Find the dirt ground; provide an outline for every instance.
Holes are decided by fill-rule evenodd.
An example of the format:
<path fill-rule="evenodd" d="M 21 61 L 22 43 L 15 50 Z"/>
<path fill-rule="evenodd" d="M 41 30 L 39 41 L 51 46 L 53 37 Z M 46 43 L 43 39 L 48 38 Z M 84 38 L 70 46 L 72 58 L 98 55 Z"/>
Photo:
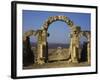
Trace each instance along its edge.
<path fill-rule="evenodd" d="M 86 62 L 76 63 L 69 63 L 66 61 L 57 61 L 55 62 L 51 62 L 53 63 L 48 62 L 50 63 L 40 64 L 33 64 L 29 66 L 22 68 L 25 69 L 35 69 L 48 68 L 58 68 L 71 67 L 83 67 L 90 66 L 90 64 Z"/>

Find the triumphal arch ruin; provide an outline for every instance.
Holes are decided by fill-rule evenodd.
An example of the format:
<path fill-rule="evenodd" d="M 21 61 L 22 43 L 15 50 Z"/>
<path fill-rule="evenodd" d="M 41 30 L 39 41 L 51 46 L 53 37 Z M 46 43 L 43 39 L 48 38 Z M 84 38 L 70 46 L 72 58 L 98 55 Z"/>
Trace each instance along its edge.
<path fill-rule="evenodd" d="M 48 62 L 48 46 L 47 37 L 49 37 L 48 29 L 50 24 L 56 21 L 61 21 L 65 22 L 68 26 L 70 30 L 70 44 L 69 49 L 70 59 L 69 57 L 70 62 L 74 63 L 78 63 L 79 61 L 79 56 L 80 50 L 79 52 L 80 44 L 80 37 L 83 36 L 87 38 L 87 46 L 86 44 L 87 48 L 86 50 L 87 52 L 87 62 L 90 63 L 90 53 L 91 53 L 90 51 L 91 35 L 90 31 L 83 31 L 80 26 L 75 25 L 69 18 L 65 16 L 60 15 L 58 16 L 52 16 L 47 19 L 44 23 L 41 28 L 36 31 L 32 30 L 25 32 L 23 36 L 23 41 L 26 41 L 27 43 L 27 37 L 34 36 L 38 37 L 37 38 L 37 50 L 35 56 L 34 62 L 39 64 L 43 64 Z"/>

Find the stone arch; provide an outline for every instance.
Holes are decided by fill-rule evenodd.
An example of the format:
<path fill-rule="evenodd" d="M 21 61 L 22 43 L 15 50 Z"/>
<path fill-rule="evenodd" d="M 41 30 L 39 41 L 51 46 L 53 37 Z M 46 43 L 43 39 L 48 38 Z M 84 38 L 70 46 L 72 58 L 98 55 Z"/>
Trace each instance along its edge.
<path fill-rule="evenodd" d="M 23 65 L 26 66 L 32 64 L 30 63 L 34 63 L 33 60 L 34 62 L 33 58 L 34 59 L 33 53 L 31 49 L 30 41 L 30 37 L 33 33 L 33 30 L 32 30 L 25 32 L 23 35 Z M 29 53 L 30 53 L 30 54 L 29 55 Z M 31 56 L 32 56 L 32 57 L 31 58 Z"/>
<path fill-rule="evenodd" d="M 47 48 L 48 48 L 47 36 L 48 36 L 47 30 L 48 31 L 49 25 L 52 24 L 53 22 L 55 22 L 55 21 L 62 21 L 65 22 L 68 26 L 70 28 L 72 34 L 75 31 L 79 33 L 81 28 L 79 26 L 76 26 L 74 25 L 73 21 L 70 20 L 68 17 L 65 16 L 52 16 L 48 18 L 44 23 L 41 29 L 42 30 L 42 43 L 40 44 L 38 44 L 42 46 L 42 49 L 43 51 L 42 51 L 42 54 L 43 54 L 43 59 L 44 59 L 44 62 L 47 62 L 48 59 L 45 59 L 47 57 L 49 56 L 47 55 L 48 51 L 47 51 L 48 49 Z M 70 58 L 73 59 L 73 62 L 75 62 L 75 58 L 77 58 L 76 56 L 75 58 Z M 73 44 L 70 44 L 72 46 L 74 43 L 73 42 L 69 42 Z M 76 50 L 74 52 L 75 56 L 77 52 L 76 52 Z M 75 37 L 74 38 L 72 38 L 72 41 L 73 41 Z M 71 51 L 71 54 L 73 54 L 72 52 L 74 51 Z M 80 45 L 78 44 L 75 46 Z M 77 59 L 76 59 L 76 62 L 77 62 Z M 77 35 L 79 36 L 78 34 Z M 75 38 L 78 39 L 78 38 Z M 44 49 L 43 48 L 44 47 Z M 70 49 L 70 50 L 72 50 Z M 43 52 L 45 52 L 43 53 Z M 76 49 L 76 48 L 75 48 Z M 78 49 L 78 48 L 77 48 Z M 73 56 L 72 56 L 73 57 Z"/>
<path fill-rule="evenodd" d="M 60 15 L 62 16 L 52 16 L 50 17 L 44 22 L 43 27 L 45 30 L 48 30 L 49 25 L 54 22 L 57 21 L 62 21 L 66 23 L 69 27 L 70 28 L 72 28 L 74 25 L 73 21 L 71 21 L 68 17 L 64 16 Z"/>
<path fill-rule="evenodd" d="M 26 66 L 31 64 L 35 62 L 35 55 L 32 49 L 31 50 L 32 46 L 31 48 L 30 38 L 31 36 L 35 36 L 36 35 L 36 31 L 32 30 L 30 30 L 26 32 L 23 34 L 23 65 Z"/>

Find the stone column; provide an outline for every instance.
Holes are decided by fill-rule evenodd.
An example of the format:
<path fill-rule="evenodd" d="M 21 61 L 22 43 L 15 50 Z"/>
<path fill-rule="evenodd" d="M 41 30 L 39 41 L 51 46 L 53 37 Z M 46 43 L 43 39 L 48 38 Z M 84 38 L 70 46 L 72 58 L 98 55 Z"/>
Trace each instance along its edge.
<path fill-rule="evenodd" d="M 72 52 L 73 54 L 72 50 L 73 52 L 72 47 L 72 34 L 70 34 L 70 42 L 69 53 L 71 56 L 71 61 L 73 61 L 73 55 Z"/>
<path fill-rule="evenodd" d="M 87 60 L 89 64 L 91 60 L 91 39 L 90 34 L 88 34 L 88 38 L 87 51 L 87 58 L 88 56 Z"/>
<path fill-rule="evenodd" d="M 88 56 L 87 60 L 89 64 L 90 62 L 90 57 L 91 59 L 90 55 L 91 57 L 90 52 L 90 42 L 88 42 L 87 47 L 87 58 Z"/>
<path fill-rule="evenodd" d="M 71 36 L 72 34 L 71 41 L 71 50 L 72 48 L 71 53 L 71 58 L 73 63 L 78 63 L 79 58 L 78 54 L 79 56 L 79 50 L 80 46 L 79 48 L 80 43 L 79 39 L 80 35 L 79 36 L 80 31 L 80 27 L 74 27 L 72 30 Z"/>
<path fill-rule="evenodd" d="M 48 62 L 48 50 L 47 46 L 48 48 L 47 36 L 47 31 L 44 29 L 42 29 L 42 39 L 43 51 L 43 56 L 45 60 L 43 61 Z"/>
<path fill-rule="evenodd" d="M 37 62 L 38 64 L 42 64 L 45 63 L 44 60 L 43 54 L 43 50 L 42 37 L 42 30 L 40 30 L 38 31 L 38 35 L 37 48 Z"/>
<path fill-rule="evenodd" d="M 69 51 L 71 55 L 71 60 L 73 63 L 77 63 L 78 62 L 78 58 L 77 53 L 78 55 L 77 50 L 77 48 L 75 40 L 73 36 L 76 36 L 72 34 L 71 35 L 70 43 L 70 47 Z"/>

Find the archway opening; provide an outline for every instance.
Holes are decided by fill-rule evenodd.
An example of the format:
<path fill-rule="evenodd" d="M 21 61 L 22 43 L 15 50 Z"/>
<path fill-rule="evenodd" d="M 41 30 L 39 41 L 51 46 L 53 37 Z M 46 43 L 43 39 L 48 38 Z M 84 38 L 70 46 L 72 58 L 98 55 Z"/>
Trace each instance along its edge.
<path fill-rule="evenodd" d="M 31 64 L 35 63 L 36 50 L 37 44 L 36 37 L 32 36 L 28 36 L 28 38 L 27 36 L 25 41 L 23 41 L 23 68 L 26 66 L 33 65 Z"/>
<path fill-rule="evenodd" d="M 88 42 L 86 37 L 85 36 L 81 36 L 80 39 L 80 48 L 81 46 L 80 52 L 80 56 L 79 54 L 80 58 L 80 62 L 84 62 L 87 61 L 87 56 L 88 58 L 87 53 L 87 46 Z"/>
<path fill-rule="evenodd" d="M 49 62 L 58 61 L 63 61 L 68 59 L 69 55 L 69 51 L 70 39 L 70 35 L 69 37 L 70 33 L 70 29 L 66 23 L 61 21 L 57 21 L 55 22 L 54 22 L 51 24 L 50 25 L 47 32 L 49 33 L 49 37 L 47 38 L 48 46 L 48 60 Z"/>

